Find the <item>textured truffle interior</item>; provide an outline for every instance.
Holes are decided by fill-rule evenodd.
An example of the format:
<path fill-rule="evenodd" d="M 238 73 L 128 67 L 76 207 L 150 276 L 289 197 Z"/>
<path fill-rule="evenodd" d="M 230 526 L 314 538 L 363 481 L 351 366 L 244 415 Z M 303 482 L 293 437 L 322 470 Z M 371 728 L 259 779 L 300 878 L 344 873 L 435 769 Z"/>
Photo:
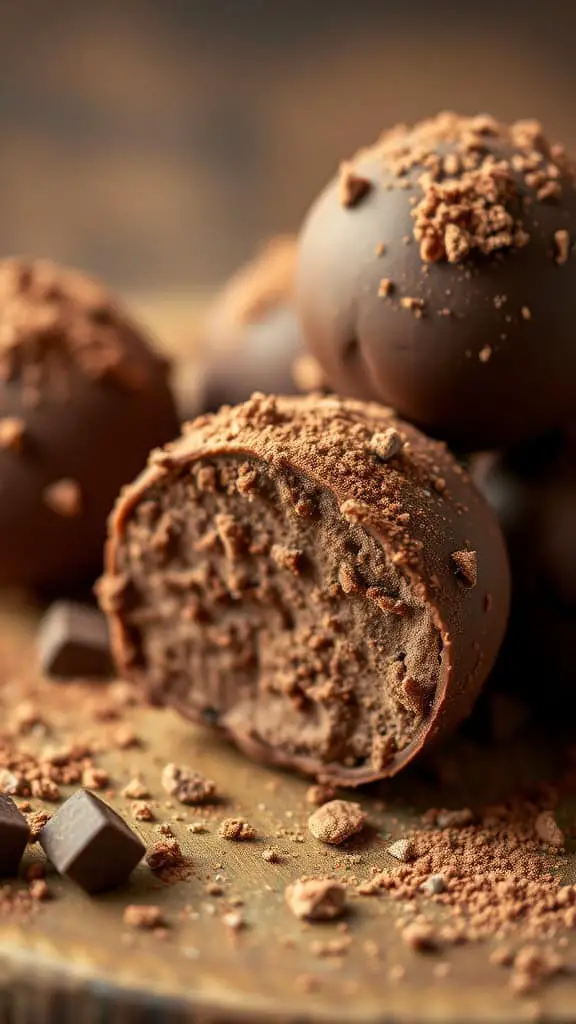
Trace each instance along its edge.
<path fill-rule="evenodd" d="M 120 615 L 128 632 L 135 670 L 141 669 L 157 700 L 175 704 L 187 714 L 220 722 L 236 737 L 249 737 L 287 754 L 326 763 L 334 760 L 352 767 L 372 764 L 377 770 L 413 739 L 433 703 L 438 681 L 442 643 L 429 606 L 423 603 L 374 537 L 362 527 L 343 520 L 333 495 L 288 469 L 274 469 L 258 460 L 230 456 L 197 462 L 184 473 L 172 470 L 148 491 L 129 517 L 116 566 L 125 579 Z"/>

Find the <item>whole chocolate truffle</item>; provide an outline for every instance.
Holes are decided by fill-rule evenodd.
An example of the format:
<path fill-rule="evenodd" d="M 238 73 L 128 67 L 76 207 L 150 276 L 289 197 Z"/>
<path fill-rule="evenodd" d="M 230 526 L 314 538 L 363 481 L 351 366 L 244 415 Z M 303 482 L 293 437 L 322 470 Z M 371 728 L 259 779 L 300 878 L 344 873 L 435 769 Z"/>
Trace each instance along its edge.
<path fill-rule="evenodd" d="M 278 398 L 255 395 L 245 404 L 192 422 L 183 437 L 153 457 L 147 470 L 121 497 L 111 521 L 102 602 L 109 616 L 119 672 L 137 680 L 154 702 L 170 705 L 192 718 L 214 722 L 252 757 L 352 785 L 395 774 L 433 739 L 456 724 L 469 711 L 498 651 L 506 623 L 509 585 L 506 554 L 495 517 L 443 444 L 431 441 L 383 407 L 332 398 Z"/>
<path fill-rule="evenodd" d="M 576 194 L 573 168 L 559 146 L 549 145 L 538 122 L 524 121 L 506 126 L 485 115 L 466 118 L 447 113 L 409 128 L 400 126 L 341 166 L 339 178 L 328 186 L 311 210 L 301 235 L 296 297 L 305 336 L 335 390 L 344 395 L 384 401 L 416 424 L 466 450 L 497 448 L 541 433 L 570 420 L 576 401 L 576 347 L 573 342 L 573 297 L 576 287 L 576 262 L 572 249 L 576 233 Z"/>
<path fill-rule="evenodd" d="M 167 365 L 149 346 L 140 330 L 100 285 L 79 273 L 42 260 L 6 259 L 0 265 L 0 585 L 65 591 L 96 576 L 101 569 L 107 517 L 120 488 L 141 469 L 152 446 L 162 444 L 178 432 L 177 420 L 167 380 Z"/>
<path fill-rule="evenodd" d="M 206 410 L 214 411 L 224 404 L 237 404 L 247 399 L 255 391 L 289 394 L 318 389 L 322 386 L 322 376 L 316 360 L 306 352 L 294 307 L 293 289 L 296 258 L 296 239 L 291 236 L 279 236 L 269 241 L 251 262 L 237 272 L 224 288 L 209 311 L 202 331 L 206 357 L 203 378 L 203 405 Z"/>
<path fill-rule="evenodd" d="M 536 686 L 542 699 L 542 679 L 549 679 L 551 700 L 557 699 L 559 686 L 575 694 L 576 676 L 573 648 L 576 623 L 576 436 L 565 433 L 553 433 L 534 442 L 526 443 L 504 454 L 478 456 L 470 465 L 474 479 L 497 514 L 507 541 L 512 569 L 513 597 L 510 630 L 499 661 L 499 680 L 508 687 L 525 690 Z"/>

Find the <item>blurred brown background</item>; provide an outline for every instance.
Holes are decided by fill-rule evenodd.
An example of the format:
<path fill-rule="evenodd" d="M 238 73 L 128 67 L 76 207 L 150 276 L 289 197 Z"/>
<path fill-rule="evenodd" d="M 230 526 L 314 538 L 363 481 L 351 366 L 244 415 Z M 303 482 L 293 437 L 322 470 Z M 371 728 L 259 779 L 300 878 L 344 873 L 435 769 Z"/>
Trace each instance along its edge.
<path fill-rule="evenodd" d="M 576 148 L 574 115 L 576 5 L 573 0 L 453 2 L 441 0 L 127 0 L 0 0 L 0 220 L 3 251 L 46 255 L 91 269 L 122 289 L 187 292 L 213 288 L 270 233 L 295 228 L 309 202 L 341 158 L 397 120 L 418 118 L 448 105 L 467 113 L 486 109 L 502 117 L 538 116 L 552 135 Z"/>

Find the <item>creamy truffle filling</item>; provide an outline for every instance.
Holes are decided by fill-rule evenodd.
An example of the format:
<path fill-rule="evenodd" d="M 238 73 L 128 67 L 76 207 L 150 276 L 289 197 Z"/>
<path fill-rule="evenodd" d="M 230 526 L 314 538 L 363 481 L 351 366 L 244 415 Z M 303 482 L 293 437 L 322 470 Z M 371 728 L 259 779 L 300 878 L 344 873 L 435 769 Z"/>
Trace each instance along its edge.
<path fill-rule="evenodd" d="M 250 737 L 288 755 L 357 767 L 370 765 L 379 770 L 413 739 L 430 711 L 438 684 L 442 643 L 430 610 L 391 561 L 379 543 L 361 526 L 349 523 L 341 516 L 334 495 L 292 470 L 272 468 L 261 461 L 239 455 L 200 460 L 181 474 L 173 471 L 148 490 L 130 516 L 119 551 L 117 569 L 126 579 L 119 611 L 131 643 L 134 668 L 143 673 L 155 696 L 193 716 L 218 721 L 238 737 Z"/>

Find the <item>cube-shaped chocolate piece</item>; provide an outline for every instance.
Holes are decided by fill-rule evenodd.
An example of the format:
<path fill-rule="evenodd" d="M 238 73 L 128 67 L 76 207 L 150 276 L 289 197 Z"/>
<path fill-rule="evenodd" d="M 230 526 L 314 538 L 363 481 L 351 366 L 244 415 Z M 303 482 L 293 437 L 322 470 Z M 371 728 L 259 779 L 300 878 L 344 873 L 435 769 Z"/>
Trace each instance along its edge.
<path fill-rule="evenodd" d="M 141 840 L 113 809 L 87 790 L 78 790 L 59 810 L 40 833 L 39 841 L 47 856 L 58 872 L 67 876 L 87 892 L 91 894 L 115 887 L 125 881 L 144 855 L 145 847 Z"/>
<path fill-rule="evenodd" d="M 75 602 L 59 601 L 51 605 L 40 623 L 37 639 L 41 668 L 46 676 L 57 679 L 108 678 L 114 671 L 110 649 L 107 623 L 105 617 L 96 609 Z"/>
<path fill-rule="evenodd" d="M 21 813 L 10 796 L 6 794 L 0 794 L 0 877 L 12 876 L 18 873 L 20 862 L 30 835 L 30 829 L 26 819 Z"/>

